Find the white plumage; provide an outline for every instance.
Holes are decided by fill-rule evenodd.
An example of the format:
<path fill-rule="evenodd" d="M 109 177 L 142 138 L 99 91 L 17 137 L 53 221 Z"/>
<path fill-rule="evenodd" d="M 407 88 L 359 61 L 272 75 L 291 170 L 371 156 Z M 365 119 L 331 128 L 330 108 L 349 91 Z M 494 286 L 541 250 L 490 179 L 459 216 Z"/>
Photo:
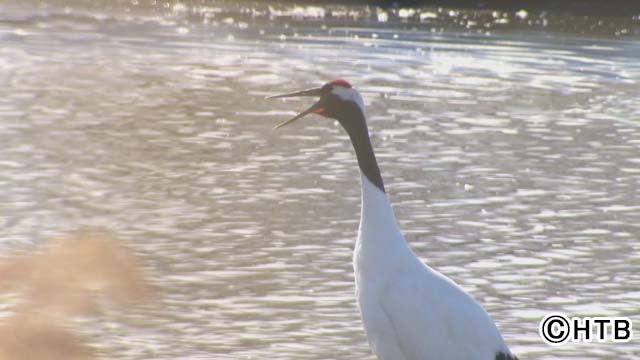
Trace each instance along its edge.
<path fill-rule="evenodd" d="M 387 360 L 493 360 L 501 352 L 506 355 L 510 353 L 496 327 L 486 312 L 475 300 L 449 279 L 422 263 L 409 248 L 397 225 L 394 214 L 386 195 L 369 181 L 366 176 L 362 176 L 362 205 L 360 226 L 354 253 L 354 265 L 357 298 L 368 339 L 374 351 L 380 359 Z"/>

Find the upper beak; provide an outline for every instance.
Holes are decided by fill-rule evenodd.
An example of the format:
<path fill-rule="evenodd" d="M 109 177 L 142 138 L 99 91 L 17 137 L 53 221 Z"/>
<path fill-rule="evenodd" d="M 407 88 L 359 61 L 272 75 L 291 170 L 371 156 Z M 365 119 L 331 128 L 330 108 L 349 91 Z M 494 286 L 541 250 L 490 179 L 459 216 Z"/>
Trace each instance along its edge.
<path fill-rule="evenodd" d="M 266 97 L 266 99 L 280 98 L 289 97 L 300 97 L 304 96 L 309 97 L 320 97 L 322 94 L 322 88 L 313 88 L 309 89 L 295 92 Z M 282 127 L 291 123 L 311 113 L 315 113 L 320 112 L 323 110 L 322 106 L 318 102 L 313 105 L 304 111 L 300 113 L 291 119 L 286 121 L 279 124 L 274 127 L 276 129 Z"/>

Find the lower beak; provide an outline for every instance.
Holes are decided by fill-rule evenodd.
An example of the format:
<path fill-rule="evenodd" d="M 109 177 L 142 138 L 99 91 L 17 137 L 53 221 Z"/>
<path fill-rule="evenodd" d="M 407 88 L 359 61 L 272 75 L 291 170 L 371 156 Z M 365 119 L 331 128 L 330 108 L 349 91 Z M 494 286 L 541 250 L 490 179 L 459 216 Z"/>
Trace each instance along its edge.
<path fill-rule="evenodd" d="M 320 103 L 316 103 L 306 110 L 297 115 L 291 119 L 281 123 L 275 126 L 274 129 L 277 129 L 289 124 L 311 113 L 319 113 L 323 111 L 324 109 L 318 104 Z"/>
<path fill-rule="evenodd" d="M 266 99 L 280 98 L 289 97 L 303 97 L 301 96 L 310 97 L 308 96 L 316 97 L 320 97 L 322 94 L 322 88 L 314 88 L 301 91 L 290 93 L 266 97 Z M 324 109 L 318 102 L 304 111 L 297 115 L 291 119 L 281 123 L 275 126 L 274 129 L 280 128 L 293 122 L 311 113 L 321 113 Z"/>

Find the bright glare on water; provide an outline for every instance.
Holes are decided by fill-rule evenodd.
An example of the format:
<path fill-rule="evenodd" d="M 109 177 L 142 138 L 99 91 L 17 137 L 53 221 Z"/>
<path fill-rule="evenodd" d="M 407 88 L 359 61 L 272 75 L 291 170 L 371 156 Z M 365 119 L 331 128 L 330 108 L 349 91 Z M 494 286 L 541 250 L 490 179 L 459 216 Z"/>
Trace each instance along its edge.
<path fill-rule="evenodd" d="M 267 101 L 265 95 L 316 86 L 336 77 L 346 78 L 363 93 L 374 143 L 390 197 L 407 240 L 422 259 L 460 284 L 488 310 L 514 352 L 524 359 L 631 359 L 640 352 L 637 339 L 627 344 L 597 343 L 547 347 L 538 336 L 538 324 L 543 315 L 557 310 L 575 316 L 629 316 L 640 327 L 640 39 L 637 20 L 551 18 L 522 12 L 511 14 L 487 12 L 476 18 L 456 10 L 431 10 L 249 5 L 218 2 L 190 7 L 179 3 L 97 2 L 35 1 L 27 6 L 17 1 L 0 5 L 0 249 L 28 248 L 51 235 L 85 226 L 105 227 L 129 240 L 150 269 L 163 294 L 156 303 L 126 312 L 99 316 L 79 329 L 105 359 L 374 359 L 366 340 L 355 301 L 351 257 L 359 219 L 359 175 L 348 137 L 336 123 L 314 115 L 275 132 L 271 127 L 309 106 L 311 99 Z"/>

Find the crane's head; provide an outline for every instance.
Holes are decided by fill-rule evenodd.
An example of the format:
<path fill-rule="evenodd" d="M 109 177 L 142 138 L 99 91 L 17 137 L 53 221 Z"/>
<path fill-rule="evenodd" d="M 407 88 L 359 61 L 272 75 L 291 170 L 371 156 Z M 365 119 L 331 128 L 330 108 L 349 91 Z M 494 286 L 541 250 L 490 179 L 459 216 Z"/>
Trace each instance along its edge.
<path fill-rule="evenodd" d="M 325 84 L 321 87 L 315 88 L 284 94 L 267 97 L 269 99 L 273 98 L 296 97 L 306 96 L 307 97 L 319 97 L 318 101 L 306 110 L 300 113 L 291 119 L 276 125 L 275 129 L 289 124 L 309 114 L 313 113 L 317 114 L 340 121 L 345 128 L 348 128 L 349 122 L 353 119 L 364 119 L 364 106 L 362 98 L 358 92 L 346 81 L 342 79 L 336 79 Z"/>

